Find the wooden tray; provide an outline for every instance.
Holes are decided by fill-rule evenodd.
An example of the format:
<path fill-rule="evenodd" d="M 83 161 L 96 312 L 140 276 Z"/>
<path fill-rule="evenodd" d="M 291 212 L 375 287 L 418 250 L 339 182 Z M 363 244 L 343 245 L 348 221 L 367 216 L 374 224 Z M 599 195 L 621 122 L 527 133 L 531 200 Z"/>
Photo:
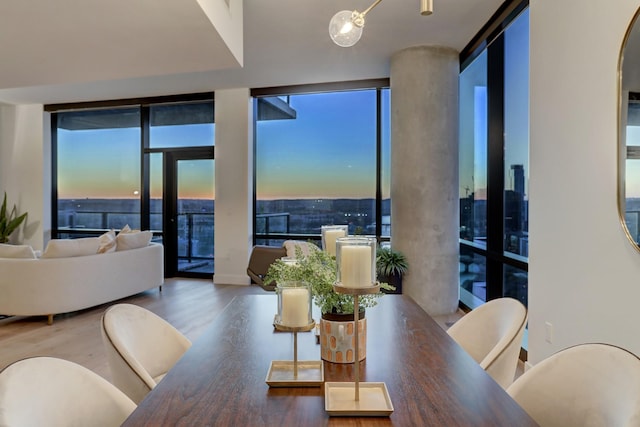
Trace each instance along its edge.
<path fill-rule="evenodd" d="M 394 411 L 385 383 L 381 382 L 359 382 L 359 401 L 355 401 L 355 382 L 327 382 L 325 385 L 325 410 L 331 416 L 388 416 Z"/>
<path fill-rule="evenodd" d="M 294 361 L 272 361 L 266 379 L 266 383 L 271 387 L 318 387 L 322 385 L 324 381 L 324 366 L 322 361 L 298 361 L 298 377 L 294 378 Z"/>

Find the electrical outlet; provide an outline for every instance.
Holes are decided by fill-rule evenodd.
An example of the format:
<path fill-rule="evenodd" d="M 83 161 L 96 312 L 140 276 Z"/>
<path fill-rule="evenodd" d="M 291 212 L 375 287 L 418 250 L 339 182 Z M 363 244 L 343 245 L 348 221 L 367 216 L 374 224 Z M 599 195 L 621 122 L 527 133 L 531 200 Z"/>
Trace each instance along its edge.
<path fill-rule="evenodd" d="M 545 322 L 545 338 L 546 342 L 551 343 L 553 342 L 553 327 L 552 323 L 548 322 Z"/>

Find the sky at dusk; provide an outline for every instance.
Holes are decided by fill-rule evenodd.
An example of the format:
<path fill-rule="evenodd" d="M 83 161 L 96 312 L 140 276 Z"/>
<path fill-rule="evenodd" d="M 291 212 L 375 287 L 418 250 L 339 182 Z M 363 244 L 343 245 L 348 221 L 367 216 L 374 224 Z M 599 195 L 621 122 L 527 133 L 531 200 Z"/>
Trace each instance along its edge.
<path fill-rule="evenodd" d="M 118 128 L 116 129 L 84 130 L 71 131 L 62 129 L 58 130 L 58 183 L 59 199 L 85 198 L 137 198 L 140 190 L 140 128 Z M 152 148 L 175 146 L 179 147 L 212 145 L 214 137 L 214 125 L 197 125 L 157 126 L 151 128 L 150 140 Z M 182 161 L 179 167 L 180 178 L 185 180 L 180 185 L 180 191 L 186 198 L 211 198 L 213 194 L 213 161 Z M 151 198 L 162 198 L 162 156 L 154 153 L 151 157 Z"/>
<path fill-rule="evenodd" d="M 256 192 L 258 200 L 293 198 L 375 198 L 375 180 L 376 162 L 375 157 L 376 135 L 376 90 L 290 96 L 290 105 L 297 113 L 297 119 L 262 121 L 257 124 L 257 185 Z M 383 122 L 383 139 L 388 152 L 389 130 L 388 119 L 388 94 L 385 94 L 386 107 Z M 388 155 L 384 167 L 389 168 Z"/>
<path fill-rule="evenodd" d="M 331 198 L 375 198 L 376 90 L 366 90 L 323 94 L 296 95 L 290 97 L 291 106 L 297 113 L 296 119 L 263 121 L 257 123 L 257 199 L 262 200 L 268 199 Z M 138 128 L 118 128 L 114 129 L 69 130 L 58 129 L 59 199 L 85 198 L 137 198 L 140 191 L 140 132 Z M 212 145 L 214 138 L 214 125 L 153 126 L 150 133 L 151 148 Z M 181 198 L 215 198 L 214 186 L 213 161 L 181 161 L 179 181 Z M 162 197 L 162 155 L 154 153 L 151 157 L 151 198 Z M 383 145 L 386 149 L 383 159 L 384 176 L 389 177 L 389 97 L 386 89 L 383 96 Z M 383 194 L 389 194 L 388 177 L 383 186 Z"/>

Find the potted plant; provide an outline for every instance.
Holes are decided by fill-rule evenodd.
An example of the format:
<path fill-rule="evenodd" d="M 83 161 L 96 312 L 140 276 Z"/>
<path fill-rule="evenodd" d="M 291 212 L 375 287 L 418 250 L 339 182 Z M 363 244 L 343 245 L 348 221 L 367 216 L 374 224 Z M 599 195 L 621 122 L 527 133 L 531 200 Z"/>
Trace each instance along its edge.
<path fill-rule="evenodd" d="M 15 203 L 11 211 L 7 211 L 7 195 L 5 191 L 3 202 L 0 208 L 0 243 L 8 243 L 10 235 L 16 230 L 25 219 L 27 215 L 27 213 L 20 215 L 17 214 L 17 209 Z"/>
<path fill-rule="evenodd" d="M 315 245 L 310 245 L 313 249 L 305 257 L 300 248 L 296 248 L 294 259 L 280 259 L 271 264 L 264 279 L 268 283 L 272 281 L 279 283 L 286 281 L 304 281 L 310 284 L 314 303 L 321 311 L 320 331 L 321 357 L 325 360 L 336 362 L 354 362 L 349 358 L 347 346 L 353 341 L 349 338 L 353 335 L 354 305 L 353 296 L 336 293 L 333 288 L 337 274 L 336 258 L 328 253 L 319 249 Z M 360 335 L 361 361 L 366 355 L 366 329 L 365 308 L 374 307 L 382 293 L 361 296 L 359 300 L 360 311 L 359 316 L 359 329 L 363 331 Z M 389 291 L 395 289 L 386 283 L 380 283 L 381 288 Z"/>
<path fill-rule="evenodd" d="M 408 270 L 408 263 L 405 255 L 399 251 L 393 249 L 389 247 L 378 247 L 376 255 L 376 269 L 379 280 L 387 283 L 395 288 L 393 291 L 383 288 L 383 291 L 387 293 L 402 293 L 402 277 Z"/>

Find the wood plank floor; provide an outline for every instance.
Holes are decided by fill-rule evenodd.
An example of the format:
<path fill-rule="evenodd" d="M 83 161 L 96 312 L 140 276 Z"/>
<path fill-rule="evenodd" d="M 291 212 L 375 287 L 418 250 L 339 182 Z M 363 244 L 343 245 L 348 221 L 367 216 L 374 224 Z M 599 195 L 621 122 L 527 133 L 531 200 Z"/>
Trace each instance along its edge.
<path fill-rule="evenodd" d="M 15 361 L 26 357 L 39 356 L 51 356 L 73 361 L 92 370 L 107 379 L 111 380 L 102 342 L 100 327 L 100 319 L 105 309 L 116 303 L 126 302 L 142 306 L 152 311 L 168 321 L 193 341 L 213 320 L 236 295 L 251 294 L 263 294 L 267 292 L 256 286 L 244 286 L 214 285 L 211 280 L 184 279 L 167 279 L 160 293 L 157 288 L 119 301 L 76 312 L 55 316 L 53 325 L 47 325 L 45 317 L 16 317 L 0 320 L 0 370 Z"/>
<path fill-rule="evenodd" d="M 139 305 L 148 309 L 167 320 L 190 339 L 194 342 L 203 330 L 207 327 L 235 296 L 250 294 L 268 294 L 257 286 L 214 285 L 211 280 L 185 279 L 167 279 L 161 292 L 155 289 L 124 299 L 85 310 L 55 316 L 53 325 L 47 325 L 45 317 L 14 317 L 0 320 L 0 370 L 12 363 L 23 358 L 37 356 L 48 356 L 57 357 L 72 361 L 88 368 L 107 379 L 111 380 L 102 342 L 100 327 L 100 319 L 104 311 L 111 305 L 124 302 Z M 452 315 L 437 317 L 434 319 L 445 329 L 464 314 L 460 311 Z"/>

